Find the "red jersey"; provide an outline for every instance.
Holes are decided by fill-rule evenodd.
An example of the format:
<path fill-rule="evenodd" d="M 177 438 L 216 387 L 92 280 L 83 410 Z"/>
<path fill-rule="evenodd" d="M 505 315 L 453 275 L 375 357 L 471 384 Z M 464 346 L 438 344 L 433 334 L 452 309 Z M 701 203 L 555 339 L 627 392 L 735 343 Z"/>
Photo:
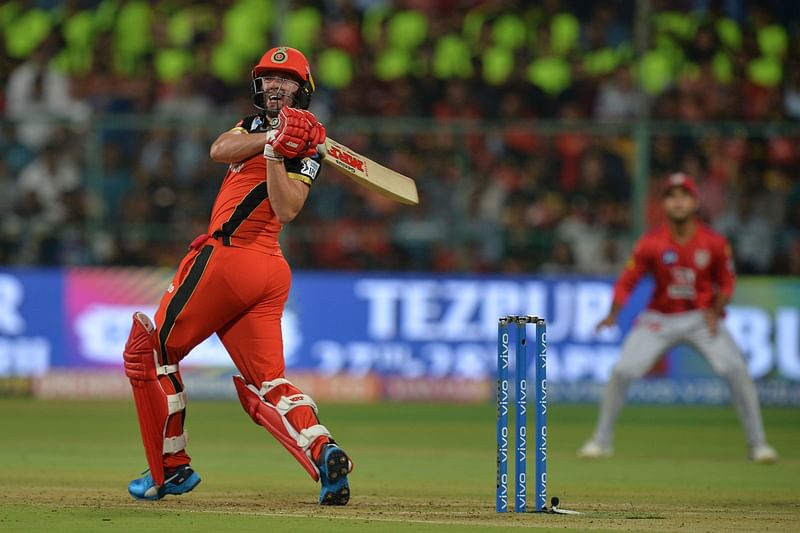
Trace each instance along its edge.
<path fill-rule="evenodd" d="M 642 276 L 650 272 L 655 279 L 655 290 L 647 308 L 664 313 L 674 313 L 698 309 L 708 309 L 712 307 L 718 292 L 731 297 L 733 292 L 735 277 L 731 250 L 726 239 L 698 220 L 694 234 L 686 243 L 679 243 L 671 234 L 668 227 L 664 225 L 643 236 L 637 243 L 625 269 L 615 284 L 614 293 L 614 304 L 624 305 L 633 289 Z"/>
<path fill-rule="evenodd" d="M 224 244 L 231 246 L 249 248 L 273 255 L 281 255 L 278 237 L 282 226 L 272 208 L 268 197 L 266 167 L 266 161 L 260 153 L 248 159 L 230 165 L 213 206 L 208 231 L 210 235 L 222 239 Z M 318 154 L 312 157 L 285 159 L 284 162 L 289 178 L 299 180 L 311 186 L 319 173 L 320 167 L 320 158 Z M 268 122 L 264 115 L 253 115 L 240 120 L 232 131 L 238 131 L 242 134 L 266 134 Z"/>

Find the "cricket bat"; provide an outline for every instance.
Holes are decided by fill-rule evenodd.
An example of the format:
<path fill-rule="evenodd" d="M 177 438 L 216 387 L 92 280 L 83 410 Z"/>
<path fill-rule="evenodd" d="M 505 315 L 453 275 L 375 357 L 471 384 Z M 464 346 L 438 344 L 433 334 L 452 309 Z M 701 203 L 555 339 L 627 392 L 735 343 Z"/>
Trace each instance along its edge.
<path fill-rule="evenodd" d="M 346 146 L 332 139 L 327 137 L 324 144 L 324 149 L 319 151 L 323 154 L 323 161 L 332 166 L 341 173 L 365 187 L 383 196 L 404 204 L 415 205 L 419 203 L 418 193 L 415 181 L 408 177 L 386 167 L 352 150 Z"/>

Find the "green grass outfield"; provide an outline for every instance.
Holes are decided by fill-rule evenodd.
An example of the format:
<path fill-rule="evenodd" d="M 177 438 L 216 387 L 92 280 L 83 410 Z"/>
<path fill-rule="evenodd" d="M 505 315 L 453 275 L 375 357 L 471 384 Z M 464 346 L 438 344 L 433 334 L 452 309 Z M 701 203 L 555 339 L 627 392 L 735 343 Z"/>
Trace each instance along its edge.
<path fill-rule="evenodd" d="M 584 512 L 581 516 L 495 514 L 494 509 L 495 459 L 494 406 L 390 404 L 372 406 L 322 405 L 321 417 L 357 462 L 351 480 L 353 499 L 345 508 L 320 508 L 316 503 L 318 488 L 272 437 L 249 420 L 237 403 L 192 401 L 187 418 L 193 464 L 204 480 L 193 493 L 156 502 L 134 502 L 126 492 L 127 482 L 145 468 L 132 402 L 77 402 L 0 399 L 0 531 L 189 531 L 193 532 L 250 531 L 501 531 L 525 527 L 563 531 L 800 531 L 800 409 L 765 409 L 764 414 L 769 437 L 782 456 L 777 466 L 754 465 L 747 461 L 743 435 L 732 408 L 660 407 L 629 406 L 623 413 L 618 429 L 617 456 L 598 462 L 577 460 L 574 452 L 592 430 L 596 407 L 551 405 L 549 432 L 549 494 L 560 496 L 563 507 Z"/>

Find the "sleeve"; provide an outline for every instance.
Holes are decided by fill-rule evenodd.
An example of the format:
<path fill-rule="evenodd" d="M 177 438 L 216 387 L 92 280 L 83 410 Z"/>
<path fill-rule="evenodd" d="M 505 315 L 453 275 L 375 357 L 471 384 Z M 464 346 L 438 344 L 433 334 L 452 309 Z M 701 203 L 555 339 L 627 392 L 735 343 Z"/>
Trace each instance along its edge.
<path fill-rule="evenodd" d="M 641 239 L 636 245 L 623 271 L 615 283 L 613 300 L 614 304 L 621 306 L 625 304 L 637 283 L 649 270 L 649 266 L 648 247 L 645 239 Z"/>
<path fill-rule="evenodd" d="M 733 295 L 735 283 L 735 269 L 733 255 L 731 247 L 725 238 L 721 236 L 714 258 L 714 278 L 721 294 L 729 298 Z"/>
<path fill-rule="evenodd" d="M 266 132 L 268 128 L 268 124 L 264 116 L 257 114 L 255 115 L 248 116 L 242 119 L 229 131 L 234 132 L 246 133 L 261 132 Z"/>
<path fill-rule="evenodd" d="M 285 159 L 284 164 L 289 178 L 301 181 L 310 186 L 314 183 L 320 171 L 321 165 L 321 155 L 318 153 L 312 156 L 300 158 Z"/>

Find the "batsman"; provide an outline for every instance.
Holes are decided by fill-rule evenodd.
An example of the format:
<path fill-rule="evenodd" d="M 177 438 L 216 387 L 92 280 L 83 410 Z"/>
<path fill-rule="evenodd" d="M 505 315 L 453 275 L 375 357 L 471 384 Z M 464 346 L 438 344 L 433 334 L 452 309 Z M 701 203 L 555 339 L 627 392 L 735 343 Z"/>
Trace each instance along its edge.
<path fill-rule="evenodd" d="M 346 505 L 350 496 L 348 477 L 354 465 L 344 450 L 336 444 L 328 428 L 320 423 L 315 402 L 285 378 L 281 318 L 290 288 L 291 273 L 278 241 L 282 225 L 294 219 L 303 207 L 321 167 L 316 147 L 326 139 L 325 128 L 308 109 L 315 87 L 308 62 L 299 50 L 279 46 L 266 52 L 252 71 L 253 99 L 257 112 L 240 120 L 232 129 L 219 135 L 210 148 L 210 158 L 229 165 L 215 201 L 207 233 L 195 238 L 162 298 L 153 323 L 144 313 L 136 312 L 124 353 L 124 368 L 132 386 L 149 472 L 129 483 L 129 493 L 136 499 L 155 500 L 192 491 L 201 480 L 191 466 L 184 426 L 187 401 L 179 366 L 186 354 L 216 332 L 240 374 L 232 378 L 243 408 L 255 423 L 267 429 L 321 486 L 320 505 Z"/>

